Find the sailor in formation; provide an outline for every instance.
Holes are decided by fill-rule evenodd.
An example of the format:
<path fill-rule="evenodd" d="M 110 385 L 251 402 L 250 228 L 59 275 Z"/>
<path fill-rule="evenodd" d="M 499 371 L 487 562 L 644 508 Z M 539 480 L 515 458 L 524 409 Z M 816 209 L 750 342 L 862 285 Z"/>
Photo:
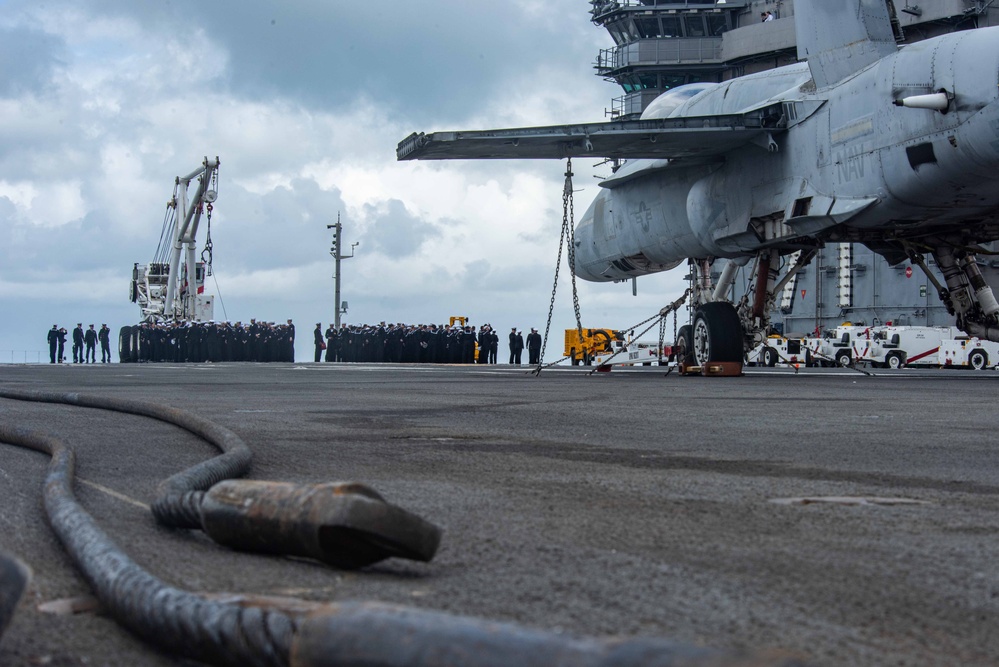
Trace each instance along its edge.
<path fill-rule="evenodd" d="M 536 328 L 531 328 L 531 333 L 527 335 L 526 342 L 530 365 L 535 365 L 540 363 L 540 359 L 542 344 L 542 338 Z"/>
<path fill-rule="evenodd" d="M 98 336 L 93 324 L 90 324 L 88 329 L 84 334 L 84 339 L 86 351 L 85 356 L 85 363 L 96 363 L 96 348 Z"/>
<path fill-rule="evenodd" d="M 82 323 L 78 323 L 72 333 L 73 347 L 72 345 L 73 361 L 75 363 L 82 363 L 84 360 L 84 334 L 82 326 Z"/>
<path fill-rule="evenodd" d="M 60 335 L 58 325 L 54 324 L 47 334 L 47 341 L 49 348 L 50 363 L 54 364 L 57 363 L 57 351 Z M 58 361 L 62 363 L 62 355 L 60 352 Z"/>
<path fill-rule="evenodd" d="M 342 362 L 434 363 L 443 364 L 495 364 L 499 338 L 491 324 L 485 324 L 480 327 L 471 326 L 424 324 L 414 325 L 381 322 L 377 325 L 342 325 L 338 331 L 331 325 L 324 332 L 326 351 L 324 360 Z M 319 347 L 317 336 L 317 360 Z"/>
<path fill-rule="evenodd" d="M 98 337 L 101 347 L 101 363 L 111 363 L 110 340 L 110 330 L 107 324 L 104 323 L 98 333 Z"/>
<path fill-rule="evenodd" d="M 173 324 L 165 323 L 144 323 L 122 331 L 122 361 L 153 362 L 222 362 L 227 361 L 294 362 L 294 332 L 291 320 L 286 325 L 278 325 L 272 322 L 261 322 L 251 319 L 249 325 L 244 326 L 242 322 L 210 322 Z"/>

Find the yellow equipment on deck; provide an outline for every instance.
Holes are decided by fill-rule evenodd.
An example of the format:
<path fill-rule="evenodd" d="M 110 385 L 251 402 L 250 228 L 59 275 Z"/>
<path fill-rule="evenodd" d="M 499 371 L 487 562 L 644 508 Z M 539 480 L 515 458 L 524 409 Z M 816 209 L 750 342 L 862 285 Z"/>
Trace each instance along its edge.
<path fill-rule="evenodd" d="M 579 330 L 575 329 L 565 329 L 565 347 L 564 356 L 571 360 L 572 365 L 578 365 L 582 363 L 588 364 L 590 359 L 597 354 L 612 351 L 612 340 L 624 341 L 624 332 L 603 328 L 588 328 L 582 330 L 582 339 L 580 339 Z"/>

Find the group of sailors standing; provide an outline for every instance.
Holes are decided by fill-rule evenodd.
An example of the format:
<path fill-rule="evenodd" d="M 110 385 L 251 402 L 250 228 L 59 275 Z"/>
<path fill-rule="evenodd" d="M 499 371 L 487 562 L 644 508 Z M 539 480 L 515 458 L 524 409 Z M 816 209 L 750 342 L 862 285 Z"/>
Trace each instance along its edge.
<path fill-rule="evenodd" d="M 101 350 L 101 363 L 111 362 L 110 341 L 110 329 L 103 323 L 100 330 L 95 330 L 95 324 L 90 324 L 88 329 L 84 331 L 82 323 L 78 323 L 72 334 L 72 347 L 73 363 L 96 363 L 96 346 L 100 342 Z M 67 341 L 67 330 L 54 324 L 47 334 L 47 341 L 49 348 L 50 364 L 66 362 L 65 353 L 65 345 Z"/>
<path fill-rule="evenodd" d="M 342 325 L 338 331 L 332 323 L 324 332 L 321 323 L 317 323 L 314 332 L 315 362 L 433 363 L 440 364 L 496 364 L 500 337 L 489 323 L 479 327 L 454 325 L 450 326 L 431 324 L 409 325 L 401 323 L 391 324 L 382 322 L 377 325 Z M 520 364 L 525 342 L 522 334 L 514 327 L 509 336 L 510 355 L 509 364 Z M 533 328 L 528 336 L 527 345 L 532 365 L 540 357 L 541 337 Z"/>
<path fill-rule="evenodd" d="M 323 332 L 321 322 L 315 325 L 315 361 L 462 364 L 496 364 L 500 337 L 491 325 L 426 325 L 387 324 L 382 322 L 377 325 L 342 325 L 338 331 L 332 324 Z M 249 324 L 222 322 L 144 323 L 121 328 L 119 335 L 119 357 L 121 362 L 227 362 L 231 361 L 294 362 L 295 327 L 291 319 L 281 325 L 251 319 Z M 96 344 L 101 343 L 102 363 L 111 362 L 110 331 L 106 323 L 96 332 L 93 324 L 86 332 L 79 323 L 73 333 L 73 362 L 78 363 L 95 363 Z M 508 336 L 509 364 L 521 365 L 523 349 L 528 349 L 529 364 L 539 364 L 542 344 L 542 336 L 533 327 L 525 340 L 521 331 L 514 326 Z M 63 363 L 67 331 L 54 325 L 47 335 L 51 363 Z"/>
<path fill-rule="evenodd" d="M 295 326 L 290 318 L 285 325 L 251 319 L 249 324 L 223 322 L 149 323 L 122 328 L 120 338 L 120 356 L 122 362 L 218 362 L 241 361 L 266 362 L 294 362 Z"/>

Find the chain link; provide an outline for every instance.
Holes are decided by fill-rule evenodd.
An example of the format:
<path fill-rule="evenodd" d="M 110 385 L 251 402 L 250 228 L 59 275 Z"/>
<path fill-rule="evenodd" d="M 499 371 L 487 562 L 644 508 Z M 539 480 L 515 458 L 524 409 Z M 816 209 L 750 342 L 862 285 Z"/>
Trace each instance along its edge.
<path fill-rule="evenodd" d="M 207 226 L 206 243 L 202 253 L 201 257 L 205 270 L 205 277 L 212 276 L 213 244 L 211 237 L 211 221 L 213 209 L 213 205 L 210 200 L 205 207 L 205 211 L 207 220 Z M 216 166 L 211 179 L 208 189 L 214 191 L 217 199 L 218 175 L 218 170 Z"/>
<path fill-rule="evenodd" d="M 537 367 L 530 372 L 536 376 L 544 369 L 571 358 L 567 356 L 545 365 L 543 361 L 549 338 L 557 292 L 563 247 L 567 247 L 566 256 L 570 269 L 573 305 L 576 326 L 579 342 L 584 340 L 581 322 L 581 315 L 575 274 L 573 270 L 575 263 L 574 211 L 571 159 L 567 159 L 563 195 L 563 217 L 552 290 L 541 351 Z M 680 298 L 654 315 L 624 330 L 634 330 L 654 320 L 660 325 L 659 346 L 659 358 L 661 363 L 665 332 L 665 318 L 671 311 L 674 316 L 674 342 L 677 328 L 676 310 L 685 302 L 691 291 L 689 287 Z M 652 324 L 639 334 L 636 339 L 651 329 L 656 324 Z M 589 361 L 586 353 L 583 357 L 584 363 Z M 608 360 L 616 357 L 619 352 L 611 356 Z"/>
<path fill-rule="evenodd" d="M 665 316 L 659 319 L 659 332 L 657 354 L 657 358 L 660 365 L 662 364 L 664 343 L 665 339 L 666 321 Z"/>
<path fill-rule="evenodd" d="M 678 316 L 677 318 L 678 309 L 673 311 L 673 342 L 672 346 L 675 347 L 677 340 L 677 324 Z M 674 364 L 669 364 L 667 367 L 667 371 L 664 376 L 668 376 L 672 372 L 674 368 Z M 674 353 L 674 361 L 677 366 L 679 365 L 680 361 L 676 356 L 675 350 Z"/>
<path fill-rule="evenodd" d="M 574 271 L 575 263 L 574 211 L 574 200 L 572 194 L 572 182 L 571 159 L 567 159 L 566 176 L 563 197 L 563 223 L 568 241 L 567 260 L 570 270 L 574 313 L 579 340 L 583 341 L 580 310 L 577 288 L 576 275 Z M 587 353 L 584 358 L 588 357 Z"/>
<path fill-rule="evenodd" d="M 563 190 L 563 217 L 552 290 L 542 347 L 537 366 L 532 372 L 536 376 L 540 374 L 541 370 L 554 364 L 543 365 L 543 361 L 549 337 L 556 297 L 561 263 L 563 247 L 568 245 L 567 258 L 572 276 L 572 288 L 575 317 L 580 340 L 582 340 L 581 318 L 575 279 L 575 275 L 572 270 L 575 258 L 574 237 L 574 232 L 572 228 L 573 206 L 572 199 L 572 178 L 571 159 L 567 159 L 565 182 Z"/>
<path fill-rule="evenodd" d="M 690 293 L 689 288 L 682 296 L 672 303 L 662 308 L 659 312 L 634 326 L 625 329 L 625 331 L 632 331 L 645 324 L 656 320 L 637 335 L 633 336 L 633 340 L 638 340 L 654 326 L 659 323 L 664 321 L 666 316 L 672 311 L 675 316 L 676 311 L 686 300 Z M 623 348 L 613 354 L 601 363 L 606 366 L 610 361 L 623 352 Z M 590 375 L 598 371 L 598 367 L 590 371 Z M 660 354 L 661 356 L 662 341 L 660 341 Z"/>
<path fill-rule="evenodd" d="M 202 261 L 204 265 L 206 277 L 212 275 L 213 243 L 211 237 L 211 221 L 213 206 L 209 201 L 206 206 L 207 232 L 206 239 L 206 243 L 201 256 Z"/>

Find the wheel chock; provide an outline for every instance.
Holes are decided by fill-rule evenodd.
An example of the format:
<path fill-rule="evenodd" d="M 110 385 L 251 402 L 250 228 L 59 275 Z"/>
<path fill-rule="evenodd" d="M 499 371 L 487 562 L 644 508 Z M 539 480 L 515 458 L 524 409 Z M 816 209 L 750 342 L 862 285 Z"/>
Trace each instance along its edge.
<path fill-rule="evenodd" d="M 700 374 L 704 376 L 719 377 L 739 377 L 743 375 L 743 364 L 740 362 L 709 362 L 700 368 Z"/>
<path fill-rule="evenodd" d="M 681 363 L 679 366 L 679 371 L 681 376 L 701 375 L 701 367 L 694 364 Z"/>

